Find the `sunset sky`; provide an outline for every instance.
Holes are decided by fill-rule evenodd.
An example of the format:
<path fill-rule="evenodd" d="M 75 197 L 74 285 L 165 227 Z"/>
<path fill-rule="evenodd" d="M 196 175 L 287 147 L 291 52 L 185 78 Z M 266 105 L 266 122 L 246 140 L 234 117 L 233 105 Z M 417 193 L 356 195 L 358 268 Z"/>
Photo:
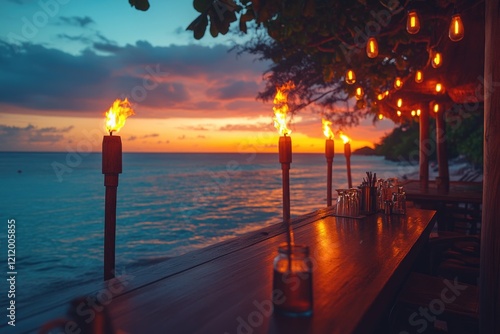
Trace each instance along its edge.
<path fill-rule="evenodd" d="M 129 119 L 119 134 L 122 138 L 124 152 L 238 152 L 250 149 L 259 152 L 276 152 L 278 135 L 272 124 L 272 104 L 255 100 L 257 93 L 263 86 L 263 74 L 269 64 L 257 61 L 248 55 L 237 56 L 234 52 L 228 52 L 231 46 L 242 41 L 234 35 L 214 38 L 208 34 L 199 42 L 185 28 L 197 15 L 190 1 L 153 1 L 149 11 L 141 12 L 130 7 L 127 0 L 114 1 L 28 0 L 0 0 L 2 7 L 0 17 L 0 151 L 69 151 L 82 150 L 101 151 L 101 137 L 104 133 L 104 114 L 116 98 L 129 97 L 137 114 Z M 293 152 L 324 152 L 324 142 L 318 110 L 307 110 L 296 115 L 292 122 Z M 395 125 L 386 119 L 374 126 L 368 119 L 360 127 L 344 130 L 353 140 L 353 148 L 374 144 Z M 342 147 L 339 140 L 335 150 L 341 151 Z"/>

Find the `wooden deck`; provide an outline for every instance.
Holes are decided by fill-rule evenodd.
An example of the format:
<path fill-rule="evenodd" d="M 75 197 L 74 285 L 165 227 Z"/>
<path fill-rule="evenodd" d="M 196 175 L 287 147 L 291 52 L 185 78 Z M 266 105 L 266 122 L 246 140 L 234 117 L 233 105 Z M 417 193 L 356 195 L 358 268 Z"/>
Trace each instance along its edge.
<path fill-rule="evenodd" d="M 308 318 L 290 318 L 273 314 L 271 308 L 272 278 L 272 264 L 279 244 L 285 240 L 284 227 L 280 224 L 251 233 L 244 236 L 184 255 L 130 276 L 127 286 L 105 303 L 115 330 L 121 333 L 309 333 L 370 333 L 378 323 L 382 314 L 393 301 L 399 289 L 404 282 L 421 247 L 425 245 L 434 222 L 435 211 L 415 209 L 409 209 L 407 216 L 394 216 L 374 215 L 361 219 L 335 218 L 330 210 L 324 209 L 293 221 L 296 243 L 309 245 L 314 263 L 313 273 L 314 307 L 313 316 Z M 18 321 L 16 328 L 21 332 L 34 332 L 44 323 L 55 317 L 64 315 L 69 304 L 65 303 Z M 86 312 L 83 321 L 90 316 Z"/>

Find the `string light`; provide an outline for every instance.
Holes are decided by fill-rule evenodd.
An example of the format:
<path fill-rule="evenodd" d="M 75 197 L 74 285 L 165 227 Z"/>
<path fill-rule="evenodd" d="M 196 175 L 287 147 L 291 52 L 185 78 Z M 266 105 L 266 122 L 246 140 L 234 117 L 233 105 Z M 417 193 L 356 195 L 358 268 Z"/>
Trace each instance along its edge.
<path fill-rule="evenodd" d="M 449 36 L 450 40 L 456 42 L 462 40 L 464 36 L 464 28 L 462 20 L 459 14 L 454 14 L 456 15 L 453 15 L 450 23 L 449 32 Z"/>
<path fill-rule="evenodd" d="M 440 108 L 439 104 L 435 103 L 437 104 L 434 104 L 433 111 L 436 113 L 438 113 Z"/>
<path fill-rule="evenodd" d="M 385 94 L 383 93 L 379 93 L 377 96 L 377 98 L 379 101 L 384 99 L 385 98 Z"/>
<path fill-rule="evenodd" d="M 443 87 L 441 83 L 436 83 L 435 89 L 437 93 L 439 93 L 443 91 Z"/>
<path fill-rule="evenodd" d="M 402 107 L 403 102 L 402 98 L 399 98 L 397 101 L 397 107 L 400 108 Z"/>
<path fill-rule="evenodd" d="M 420 28 L 420 24 L 418 15 L 416 11 L 417 10 L 411 10 L 408 12 L 407 19 L 407 23 L 406 28 L 408 33 L 412 34 L 416 34 L 419 32 Z"/>
<path fill-rule="evenodd" d="M 401 89 L 403 85 L 403 83 L 400 77 L 396 77 L 394 83 L 394 88 L 399 89 Z"/>
<path fill-rule="evenodd" d="M 417 109 L 416 114 L 418 116 L 420 116 L 421 112 L 421 109 Z"/>
<path fill-rule="evenodd" d="M 379 120 L 383 120 L 384 118 L 385 117 L 381 114 L 378 114 L 378 116 Z"/>
<path fill-rule="evenodd" d="M 415 110 L 412 110 L 411 112 L 411 116 L 414 117 L 416 114 Z"/>
<path fill-rule="evenodd" d="M 442 64 L 442 54 L 439 52 L 435 51 L 432 56 L 432 59 L 431 64 L 433 68 L 437 68 L 441 66 Z"/>
<path fill-rule="evenodd" d="M 417 70 L 415 74 L 415 81 L 416 83 L 420 83 L 423 82 L 423 72 L 421 70 Z"/>
<path fill-rule="evenodd" d="M 354 71 L 351 69 L 350 69 L 346 72 L 345 81 L 348 84 L 354 84 L 356 81 L 356 77 Z"/>
<path fill-rule="evenodd" d="M 363 88 L 361 87 L 357 87 L 355 93 L 355 97 L 357 100 L 361 100 L 363 98 L 364 94 Z"/>
<path fill-rule="evenodd" d="M 367 42 L 366 47 L 366 52 L 368 57 L 371 58 L 376 58 L 378 55 L 378 45 L 377 41 L 374 37 L 370 37 Z"/>
<path fill-rule="evenodd" d="M 397 115 L 400 117 L 402 113 L 401 112 L 400 110 L 397 110 Z"/>

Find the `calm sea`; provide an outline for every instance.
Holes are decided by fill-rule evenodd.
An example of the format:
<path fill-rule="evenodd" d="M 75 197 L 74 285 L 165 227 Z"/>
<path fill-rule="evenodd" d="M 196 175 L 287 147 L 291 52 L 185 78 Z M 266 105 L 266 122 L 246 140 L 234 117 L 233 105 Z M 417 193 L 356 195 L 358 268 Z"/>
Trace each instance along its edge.
<path fill-rule="evenodd" d="M 128 153 L 123 155 L 123 172 L 119 178 L 117 214 L 116 266 L 129 271 L 279 222 L 282 214 L 281 197 L 281 171 L 277 154 L 165 154 Z M 34 298 L 40 300 L 83 283 L 102 280 L 103 252 L 104 188 L 101 170 L 101 154 L 80 155 L 64 153 L 0 153 L 0 206 L 3 225 L 0 229 L 0 240 L 3 268 L 7 268 L 7 220 L 16 220 L 16 254 L 17 286 L 16 303 L 21 306 Z M 326 162 L 323 154 L 294 154 L 290 172 L 292 218 L 326 206 Z M 359 183 L 367 170 L 377 172 L 379 177 L 401 176 L 414 170 L 385 160 L 380 157 L 352 156 L 353 184 Z M 343 155 L 337 154 L 334 161 L 333 188 L 345 188 L 347 184 L 345 161 Z M 6 288 L 1 284 L 2 296 Z"/>

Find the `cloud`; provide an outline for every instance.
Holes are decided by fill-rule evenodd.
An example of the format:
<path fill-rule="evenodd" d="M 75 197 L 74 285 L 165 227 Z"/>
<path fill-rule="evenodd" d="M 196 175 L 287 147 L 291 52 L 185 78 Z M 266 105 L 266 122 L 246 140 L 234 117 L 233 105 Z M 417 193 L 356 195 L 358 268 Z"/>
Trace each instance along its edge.
<path fill-rule="evenodd" d="M 225 82 L 218 87 L 214 87 L 207 90 L 207 95 L 212 95 L 220 99 L 225 100 L 229 100 L 239 98 L 246 98 L 255 99 L 255 93 L 259 88 L 256 82 L 252 81 L 235 81 L 231 80 L 230 82 Z"/>
<path fill-rule="evenodd" d="M 244 116 L 267 113 L 261 102 L 255 100 L 263 72 L 267 66 L 261 62 L 257 62 L 249 55 L 237 56 L 233 53 L 228 53 L 228 47 L 221 45 L 210 47 L 197 45 L 171 46 L 154 46 L 142 40 L 133 45 L 119 46 L 98 33 L 90 36 L 82 35 L 59 34 L 59 38 L 83 42 L 89 46 L 82 53 L 75 55 L 41 45 L 26 43 L 16 46 L 0 41 L 0 110 L 15 109 L 20 113 L 65 116 L 93 116 L 105 109 L 114 99 L 128 97 L 136 107 L 137 117 L 219 117 Z"/>
<path fill-rule="evenodd" d="M 30 124 L 24 127 L 8 126 L 0 125 L 0 138 L 1 146 L 10 150 L 16 150 L 22 147 L 26 147 L 26 143 L 30 147 L 34 144 L 48 144 L 52 145 L 57 143 L 64 139 L 64 135 L 73 129 L 73 125 L 63 128 L 50 127 L 40 128 Z"/>
<path fill-rule="evenodd" d="M 71 26 L 80 27 L 84 28 L 92 24 L 96 22 L 91 18 L 87 16 L 82 17 L 76 16 L 70 16 L 72 17 L 64 16 L 60 16 L 62 17 L 58 17 L 58 19 L 55 24 L 58 25 L 64 25 Z"/>
<path fill-rule="evenodd" d="M 228 124 L 223 126 L 218 129 L 221 131 L 275 131 L 271 124 L 260 123 L 258 124 Z"/>
<path fill-rule="evenodd" d="M 151 134 L 150 134 L 142 136 L 141 138 L 152 138 L 159 137 L 159 134 L 155 133 Z"/>

